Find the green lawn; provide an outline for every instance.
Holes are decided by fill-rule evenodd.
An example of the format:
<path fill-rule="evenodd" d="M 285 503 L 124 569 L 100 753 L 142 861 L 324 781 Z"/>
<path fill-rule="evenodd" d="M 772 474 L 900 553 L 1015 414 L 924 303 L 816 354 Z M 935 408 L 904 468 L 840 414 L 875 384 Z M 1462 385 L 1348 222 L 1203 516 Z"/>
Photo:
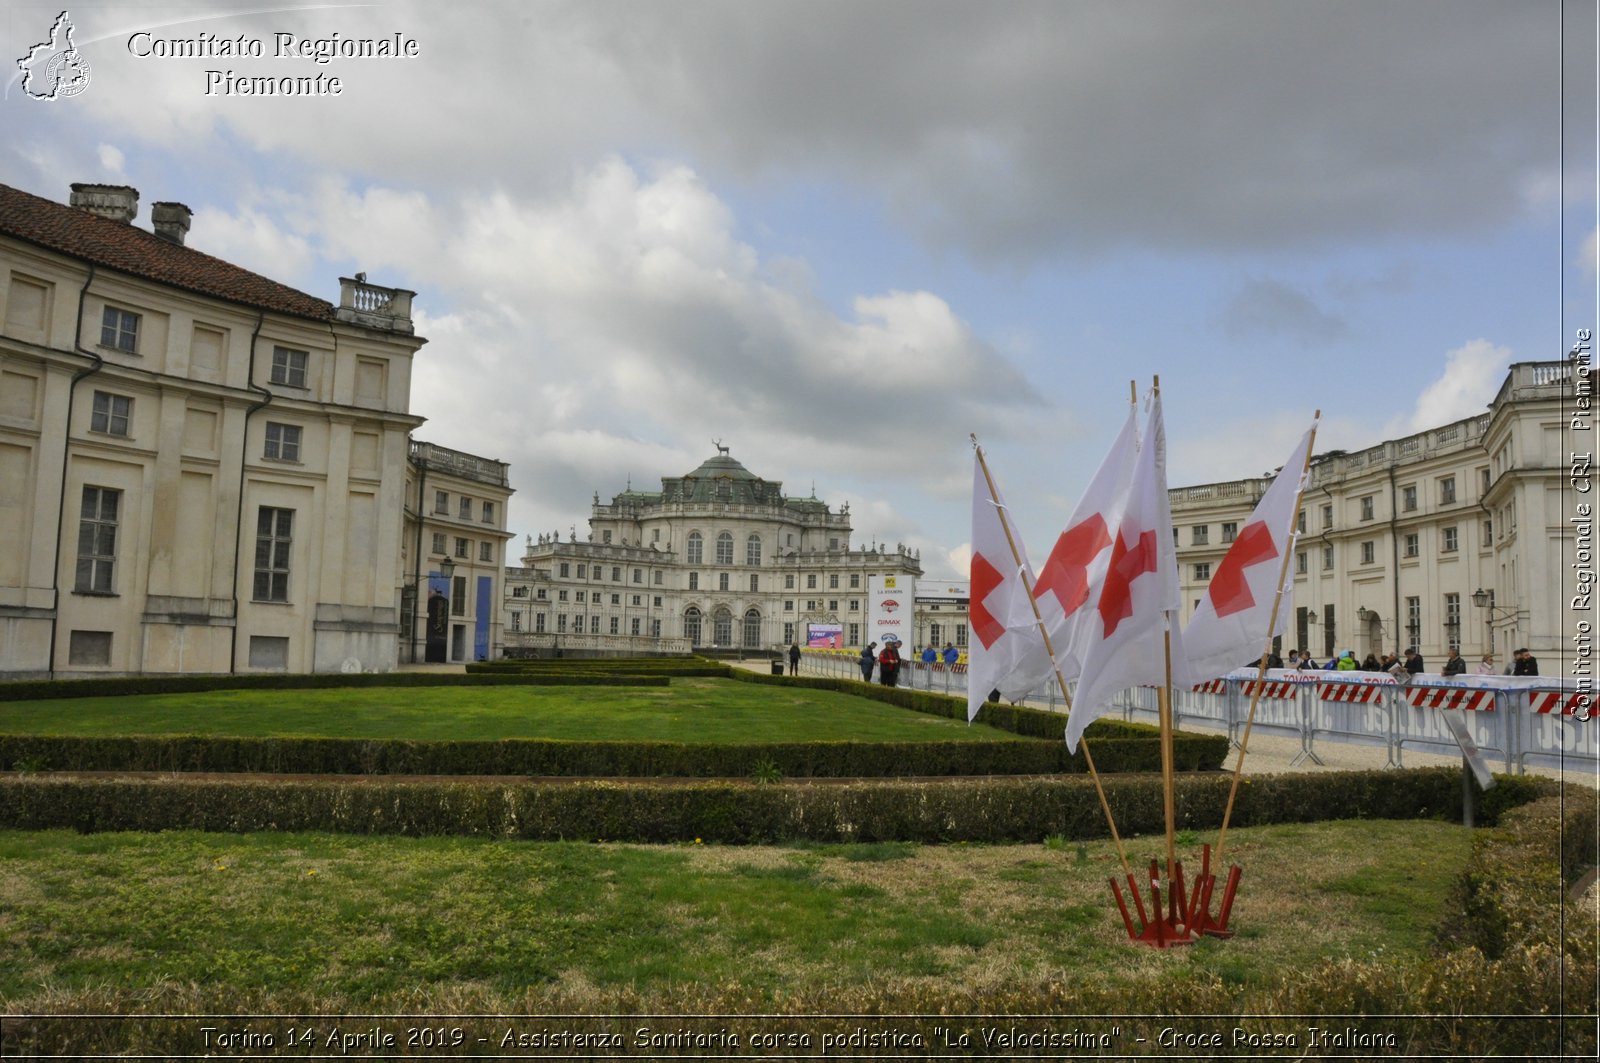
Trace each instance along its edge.
<path fill-rule="evenodd" d="M 240 691 L 8 702 L 0 702 L 0 733 L 79 736 L 187 734 L 239 737 L 323 737 L 425 740 L 497 740 L 511 738 L 665 741 L 715 743 L 814 741 L 1010 741 L 1018 737 L 995 729 L 910 711 L 842 693 L 697 678 L 673 680 L 669 687 L 528 687 L 506 686 Z"/>
<path fill-rule="evenodd" d="M 1336 960 L 1400 959 L 1422 955 L 1468 852 L 1469 831 L 1439 822 L 1363 821 L 1242 829 L 1230 834 L 1229 855 L 1246 869 L 1232 921 L 1240 936 L 1169 953 L 1128 945 L 1105 881 L 1117 868 L 1110 843 L 923 847 L 906 844 L 794 847 L 646 846 L 267 834 L 0 832 L 0 999 L 5 1011 L 59 1010 L 75 995 L 183 985 L 214 1003 L 281 993 L 323 1001 L 330 1012 L 471 995 L 477 1002 L 514 1007 L 530 992 L 550 992 L 599 1010 L 618 993 L 670 993 L 678 986 L 711 986 L 760 998 L 891 984 L 997 992 L 1017 984 L 1087 981 L 1116 986 L 1189 974 L 1245 989 L 1273 983 L 1281 971 Z M 1132 841 L 1135 862 L 1157 855 L 1159 838 Z"/>

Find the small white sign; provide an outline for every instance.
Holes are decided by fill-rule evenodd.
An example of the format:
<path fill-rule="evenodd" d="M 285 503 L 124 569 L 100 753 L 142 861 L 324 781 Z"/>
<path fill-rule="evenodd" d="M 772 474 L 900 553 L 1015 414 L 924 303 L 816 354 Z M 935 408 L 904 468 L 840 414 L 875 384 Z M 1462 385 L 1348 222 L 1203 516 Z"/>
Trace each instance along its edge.
<path fill-rule="evenodd" d="M 1439 715 L 1456 741 L 1481 788 L 1485 790 L 1493 787 L 1494 781 L 1491 771 L 1480 749 L 1477 745 L 1460 713 L 1454 710 L 1440 710 Z"/>

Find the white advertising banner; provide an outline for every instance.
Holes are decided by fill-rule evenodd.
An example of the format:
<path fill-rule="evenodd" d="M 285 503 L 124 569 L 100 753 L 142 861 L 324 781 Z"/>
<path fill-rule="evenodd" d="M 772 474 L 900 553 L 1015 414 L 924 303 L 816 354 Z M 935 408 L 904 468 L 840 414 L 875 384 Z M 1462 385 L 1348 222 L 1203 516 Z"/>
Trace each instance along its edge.
<path fill-rule="evenodd" d="M 888 641 L 901 642 L 903 653 L 909 653 L 913 636 L 914 607 L 916 588 L 916 578 L 905 575 L 873 575 L 869 577 L 868 622 L 867 640 L 877 643 L 880 648 Z"/>

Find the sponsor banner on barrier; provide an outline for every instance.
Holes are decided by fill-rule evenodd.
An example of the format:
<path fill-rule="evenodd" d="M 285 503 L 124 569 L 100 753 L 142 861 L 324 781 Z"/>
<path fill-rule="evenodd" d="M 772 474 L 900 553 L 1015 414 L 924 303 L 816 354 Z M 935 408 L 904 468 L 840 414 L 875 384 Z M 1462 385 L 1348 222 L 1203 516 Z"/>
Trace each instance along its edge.
<path fill-rule="evenodd" d="M 1383 685 L 1396 686 L 1391 680 L 1388 684 L 1332 681 L 1324 680 L 1317 683 L 1318 696 L 1321 700 L 1359 704 L 1370 704 L 1377 700 L 1381 693 Z"/>
<path fill-rule="evenodd" d="M 1545 715 L 1553 714 L 1588 717 L 1592 713 L 1594 694 L 1587 692 L 1545 691 L 1532 691 L 1529 695 L 1529 707 L 1535 713 Z"/>
<path fill-rule="evenodd" d="M 1297 697 L 1304 684 L 1285 680 L 1269 680 L 1263 683 L 1259 683 L 1253 679 L 1242 683 L 1241 692 L 1246 696 L 1255 696 L 1256 688 L 1260 685 L 1262 697 L 1280 700 L 1289 700 Z"/>
<path fill-rule="evenodd" d="M 1455 709 L 1474 711 L 1494 711 L 1495 691 L 1487 688 L 1418 686 L 1409 686 L 1404 691 L 1404 696 L 1408 703 L 1416 708 Z"/>

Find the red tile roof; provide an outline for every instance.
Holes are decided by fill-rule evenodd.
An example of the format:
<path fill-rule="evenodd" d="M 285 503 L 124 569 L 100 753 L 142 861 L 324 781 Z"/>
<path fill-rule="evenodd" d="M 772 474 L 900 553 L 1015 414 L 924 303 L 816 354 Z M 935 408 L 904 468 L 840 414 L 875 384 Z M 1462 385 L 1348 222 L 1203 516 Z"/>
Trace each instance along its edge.
<path fill-rule="evenodd" d="M 204 253 L 171 242 L 128 223 L 117 222 L 0 184 L 0 234 L 93 262 L 101 266 L 206 295 L 280 313 L 322 320 L 333 319 L 334 309 L 330 303 Z"/>

